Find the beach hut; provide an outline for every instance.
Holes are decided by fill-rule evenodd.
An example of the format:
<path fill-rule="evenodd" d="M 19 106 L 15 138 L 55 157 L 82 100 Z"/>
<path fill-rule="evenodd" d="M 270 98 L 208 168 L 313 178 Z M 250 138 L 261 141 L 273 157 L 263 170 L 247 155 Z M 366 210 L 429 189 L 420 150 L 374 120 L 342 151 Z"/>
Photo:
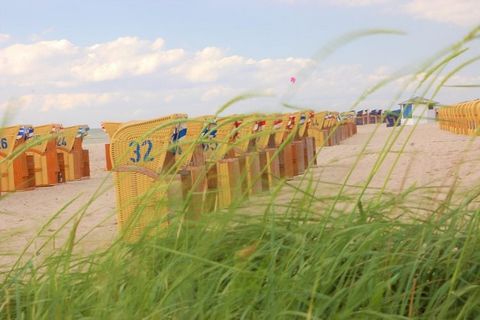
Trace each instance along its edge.
<path fill-rule="evenodd" d="M 88 134 L 89 128 L 87 125 L 78 125 L 69 127 L 63 129 L 57 138 L 57 151 L 59 159 L 60 172 L 64 176 L 66 181 L 71 181 L 76 180 L 90 176 L 89 158 L 89 154 L 88 150 L 84 150 L 82 145 L 84 137 Z"/>
<path fill-rule="evenodd" d="M 102 122 L 101 126 L 104 131 L 107 135 L 109 140 L 109 142 L 105 144 L 105 151 L 106 169 L 107 171 L 111 171 L 112 167 L 112 162 L 110 154 L 110 146 L 111 140 L 114 134 L 122 124 L 121 122 Z"/>
<path fill-rule="evenodd" d="M 400 111 L 401 123 L 408 125 L 413 125 L 418 122 L 419 124 L 432 123 L 436 121 L 436 108 L 439 104 L 438 102 L 428 99 L 417 96 L 400 103 Z"/>
<path fill-rule="evenodd" d="M 38 144 L 33 145 L 27 152 L 27 156 L 31 156 L 33 158 L 35 179 L 35 186 L 51 186 L 65 181 L 64 177 L 60 171 L 60 166 L 58 160 L 58 156 L 56 146 L 56 139 L 62 128 L 61 124 L 48 124 L 46 125 L 38 126 L 33 129 L 35 133 L 33 139 L 38 141 Z"/>
<path fill-rule="evenodd" d="M 33 127 L 29 125 L 16 125 L 10 127 L 0 128 L 0 187 L 2 192 L 13 192 L 19 190 L 24 190 L 32 188 L 35 186 L 35 181 L 33 161 L 33 157 L 27 156 L 25 142 L 33 136 Z"/>

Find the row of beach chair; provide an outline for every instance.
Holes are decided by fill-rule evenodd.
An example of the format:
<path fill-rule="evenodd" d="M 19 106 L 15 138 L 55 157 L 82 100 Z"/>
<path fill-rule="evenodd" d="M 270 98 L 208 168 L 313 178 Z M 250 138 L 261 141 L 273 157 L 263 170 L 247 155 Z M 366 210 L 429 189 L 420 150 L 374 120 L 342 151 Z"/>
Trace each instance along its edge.
<path fill-rule="evenodd" d="M 358 125 L 375 124 L 383 122 L 382 115 L 382 110 L 380 109 L 375 109 L 373 110 L 363 110 L 357 111 L 356 116 L 356 121 L 355 119 L 356 125 Z"/>
<path fill-rule="evenodd" d="M 64 128 L 58 124 L 50 124 L 34 127 L 30 125 L 18 125 L 0 128 L 0 192 L 11 192 L 30 189 L 37 187 L 51 186 L 61 183 L 81 179 L 90 176 L 89 153 L 82 148 L 83 138 L 87 135 L 89 128 L 85 125 L 80 125 Z"/>
<path fill-rule="evenodd" d="M 458 134 L 469 135 L 480 135 L 480 99 L 459 103 L 452 106 L 447 106 L 439 108 L 437 118 L 441 129 Z"/>
<path fill-rule="evenodd" d="M 125 123 L 105 122 L 101 124 L 111 141 L 106 146 L 106 167 L 113 172 L 117 206 L 117 219 L 120 230 L 125 231 L 128 237 L 137 237 L 147 226 L 156 228 L 168 225 L 172 207 L 181 204 L 186 207 L 175 209 L 186 213 L 191 219 L 198 219 L 203 213 L 228 208 L 233 204 L 256 194 L 274 189 L 279 182 L 303 174 L 308 167 L 315 164 L 317 151 L 324 146 L 333 146 L 356 133 L 355 118 L 340 120 L 339 113 L 303 111 L 290 114 L 250 114 L 225 117 L 205 116 L 190 119 L 184 114 L 175 114 L 161 118 L 145 121 L 134 121 Z"/>

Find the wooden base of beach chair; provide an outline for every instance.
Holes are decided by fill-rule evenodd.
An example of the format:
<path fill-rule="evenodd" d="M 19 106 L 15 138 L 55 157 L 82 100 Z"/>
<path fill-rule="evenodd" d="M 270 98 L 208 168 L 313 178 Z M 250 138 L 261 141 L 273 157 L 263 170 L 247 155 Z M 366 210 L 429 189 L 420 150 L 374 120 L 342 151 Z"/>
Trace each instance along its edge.
<path fill-rule="evenodd" d="M 211 207 L 208 205 L 207 198 L 208 183 L 207 174 L 205 166 L 190 166 L 181 170 L 182 188 L 183 197 L 188 203 L 187 214 L 186 218 L 198 220 L 204 212 L 211 211 Z"/>
<path fill-rule="evenodd" d="M 217 172 L 218 207 L 219 209 L 223 209 L 229 207 L 234 200 L 242 199 L 242 185 L 240 169 L 240 164 L 239 159 L 232 158 L 218 161 L 216 166 Z"/>
<path fill-rule="evenodd" d="M 192 155 L 192 161 L 191 159 L 192 165 L 193 166 L 204 166 L 206 163 L 206 156 L 202 145 L 198 145 L 200 146 L 196 146 L 194 151 Z"/>
<path fill-rule="evenodd" d="M 305 157 L 304 144 L 303 140 L 298 140 L 300 141 L 293 141 L 291 144 L 293 159 L 293 163 L 294 175 L 296 176 L 304 174 L 305 170 Z"/>
<path fill-rule="evenodd" d="M 239 158 L 241 178 L 243 191 L 250 196 L 251 195 L 257 194 L 262 192 L 262 184 L 260 174 L 260 160 L 258 152 L 250 152 L 238 157 Z"/>
<path fill-rule="evenodd" d="M 324 146 L 332 146 L 334 145 L 334 141 L 333 134 L 332 134 L 330 129 L 322 129 L 322 130 L 324 137 L 324 142 L 325 140 Z"/>
<path fill-rule="evenodd" d="M 90 167 L 89 154 L 89 150 L 82 150 L 82 178 L 85 178 L 90 177 Z"/>
<path fill-rule="evenodd" d="M 315 139 L 312 137 L 305 137 L 304 140 L 304 159 L 305 165 L 307 168 L 313 166 L 317 164 L 315 152 L 316 149 L 315 144 Z"/>
<path fill-rule="evenodd" d="M 280 164 L 278 155 L 275 156 L 277 149 L 273 148 L 269 148 L 259 152 L 260 165 L 260 169 L 262 174 L 262 189 L 266 191 L 272 189 L 275 185 L 280 177 Z"/>
<path fill-rule="evenodd" d="M 105 151 L 106 169 L 107 171 L 111 171 L 112 169 L 112 162 L 110 152 L 110 144 L 105 144 Z"/>
<path fill-rule="evenodd" d="M 18 156 L 13 160 L 14 182 L 14 187 L 15 191 L 24 190 L 29 190 L 35 188 L 35 183 L 34 164 L 32 156 L 28 156 L 24 153 Z"/>
<path fill-rule="evenodd" d="M 287 144 L 282 150 L 280 150 L 279 156 L 280 176 L 283 178 L 290 179 L 294 178 L 295 174 L 294 164 L 293 153 L 293 149 L 291 144 Z"/>
<path fill-rule="evenodd" d="M 66 181 L 66 176 L 65 161 L 65 157 L 64 153 L 57 153 L 58 171 L 58 179 L 59 183 L 65 183 Z"/>
<path fill-rule="evenodd" d="M 59 178 L 59 172 L 60 172 L 58 160 L 58 156 L 56 150 L 56 144 L 54 140 L 52 140 L 47 143 L 47 146 L 44 153 L 38 153 L 37 151 L 33 151 L 27 152 L 27 155 L 31 155 L 33 157 L 35 180 L 35 186 L 40 187 L 52 186 L 62 182 Z"/>

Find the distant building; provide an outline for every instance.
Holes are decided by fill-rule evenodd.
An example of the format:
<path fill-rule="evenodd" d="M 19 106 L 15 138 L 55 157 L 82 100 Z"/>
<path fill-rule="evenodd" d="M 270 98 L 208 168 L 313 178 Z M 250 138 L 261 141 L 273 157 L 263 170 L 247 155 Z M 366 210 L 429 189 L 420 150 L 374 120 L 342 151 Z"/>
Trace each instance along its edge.
<path fill-rule="evenodd" d="M 407 125 L 412 125 L 418 122 L 420 124 L 428 123 L 436 121 L 436 109 L 439 104 L 438 102 L 428 99 L 416 96 L 399 104 L 400 108 L 401 121 Z"/>

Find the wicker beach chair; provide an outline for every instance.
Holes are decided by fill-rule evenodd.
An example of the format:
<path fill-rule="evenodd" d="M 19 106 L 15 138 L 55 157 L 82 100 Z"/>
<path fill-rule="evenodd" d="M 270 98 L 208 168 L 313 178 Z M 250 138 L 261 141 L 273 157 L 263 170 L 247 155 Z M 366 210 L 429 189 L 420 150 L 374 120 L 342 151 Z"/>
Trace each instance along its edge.
<path fill-rule="evenodd" d="M 25 142 L 33 136 L 33 127 L 29 125 L 17 125 L 0 129 L 0 187 L 2 192 L 13 192 L 19 190 L 24 190 L 33 188 L 35 185 L 35 177 L 34 172 L 33 157 L 27 155 Z"/>
<path fill-rule="evenodd" d="M 262 180 L 262 186 L 263 190 L 270 190 L 275 186 L 281 177 L 280 168 L 280 161 L 279 157 L 280 153 L 275 145 L 275 131 L 282 128 L 278 128 L 279 119 L 279 115 L 271 114 L 258 118 L 254 131 L 256 137 L 255 140 L 255 148 L 259 155 Z"/>
<path fill-rule="evenodd" d="M 238 200 L 242 199 L 247 195 L 242 192 L 242 185 L 240 161 L 235 155 L 234 144 L 239 132 L 238 128 L 243 117 L 238 115 L 231 116 L 216 119 L 214 125 L 211 129 L 211 138 L 207 145 L 205 153 L 207 162 L 208 170 L 209 189 L 214 191 L 211 201 L 214 208 L 224 209 L 230 206 L 234 200 Z"/>
<path fill-rule="evenodd" d="M 35 186 L 51 186 L 65 181 L 60 171 L 56 146 L 56 139 L 63 126 L 59 124 L 48 124 L 46 125 L 38 126 L 34 128 L 35 135 L 33 139 L 37 140 L 39 143 L 34 145 L 28 150 L 27 155 L 32 157 L 34 162 L 35 182 Z"/>
<path fill-rule="evenodd" d="M 65 181 L 72 181 L 90 177 L 89 154 L 88 150 L 84 150 L 82 145 L 84 137 L 88 134 L 89 127 L 86 125 L 77 125 L 69 127 L 63 129 L 57 137 L 57 154 L 58 152 L 60 170 L 65 178 Z"/>
<path fill-rule="evenodd" d="M 174 114 L 166 117 L 151 120 L 125 123 L 116 131 L 112 138 L 111 145 L 112 169 L 116 193 L 117 213 L 117 219 L 120 230 L 124 232 L 127 239 L 134 240 L 144 232 L 146 228 L 157 229 L 168 225 L 169 199 L 169 191 L 176 176 L 166 174 L 171 168 L 168 163 L 168 157 L 171 153 L 171 147 L 172 135 L 180 120 L 187 117 L 183 114 Z"/>

